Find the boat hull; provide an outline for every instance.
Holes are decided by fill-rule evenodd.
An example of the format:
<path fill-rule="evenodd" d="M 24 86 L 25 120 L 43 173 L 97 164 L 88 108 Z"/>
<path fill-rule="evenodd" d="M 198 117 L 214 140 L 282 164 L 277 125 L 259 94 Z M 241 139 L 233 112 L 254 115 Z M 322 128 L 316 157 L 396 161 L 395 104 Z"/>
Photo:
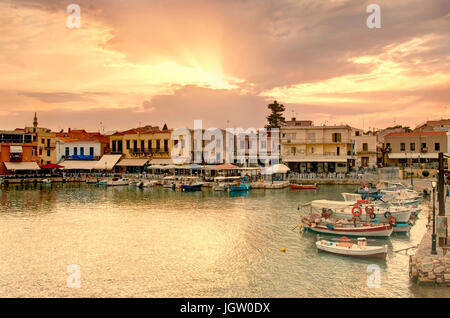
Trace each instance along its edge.
<path fill-rule="evenodd" d="M 181 187 L 180 187 L 182 191 L 201 191 L 201 187 L 202 185 L 200 184 L 198 185 L 181 185 Z"/>
<path fill-rule="evenodd" d="M 394 230 L 392 226 L 388 225 L 375 226 L 365 227 L 363 226 L 351 228 L 352 227 L 339 227 L 335 225 L 331 229 L 326 226 L 322 225 L 318 225 L 314 226 L 310 226 L 304 227 L 310 231 L 322 234 L 337 235 L 341 236 L 362 237 L 389 237 Z"/>
<path fill-rule="evenodd" d="M 293 184 L 289 184 L 290 189 L 295 190 L 302 190 L 306 189 L 315 190 L 317 189 L 317 186 L 315 185 L 301 185 Z"/>
<path fill-rule="evenodd" d="M 239 185 L 241 186 L 237 186 L 231 185 L 229 187 L 230 191 L 248 191 L 250 189 L 250 185 L 244 184 Z"/>
<path fill-rule="evenodd" d="M 387 255 L 387 245 L 381 246 L 366 246 L 364 249 L 348 247 L 341 247 L 334 243 L 326 241 L 317 241 L 316 244 L 317 250 L 337 255 L 353 257 L 360 258 L 376 258 L 385 259 Z"/>

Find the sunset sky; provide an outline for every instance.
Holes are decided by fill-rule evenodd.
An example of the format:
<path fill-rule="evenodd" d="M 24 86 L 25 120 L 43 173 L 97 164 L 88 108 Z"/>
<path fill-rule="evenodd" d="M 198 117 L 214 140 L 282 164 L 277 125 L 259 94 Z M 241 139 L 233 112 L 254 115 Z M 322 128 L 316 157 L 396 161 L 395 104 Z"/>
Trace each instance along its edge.
<path fill-rule="evenodd" d="M 264 127 L 268 113 L 267 104 L 275 99 L 286 106 L 285 118 L 311 119 L 317 124 L 335 124 L 346 123 L 359 128 L 383 128 L 397 123 L 412 126 L 429 119 L 449 118 L 450 94 L 450 0 L 369 0 L 91 0 L 0 0 L 0 129 L 12 129 L 31 125 L 34 113 L 38 112 L 39 126 L 53 129 L 84 128 L 98 131 L 101 122 L 105 131 L 120 130 L 147 124 L 162 126 L 166 122 L 170 128 L 193 126 L 194 119 L 202 119 L 205 127 Z M 67 5 L 77 3 L 81 9 L 81 29 L 69 29 L 66 25 Z M 366 6 L 376 2 L 381 8 L 381 29 L 368 29 Z"/>

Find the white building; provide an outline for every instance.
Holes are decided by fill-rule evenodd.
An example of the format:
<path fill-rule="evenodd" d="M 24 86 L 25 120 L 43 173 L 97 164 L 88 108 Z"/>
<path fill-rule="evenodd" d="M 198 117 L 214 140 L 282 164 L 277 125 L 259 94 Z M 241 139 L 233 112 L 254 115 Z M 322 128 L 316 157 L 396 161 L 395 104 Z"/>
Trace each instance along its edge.
<path fill-rule="evenodd" d="M 63 159 L 91 160 L 98 160 L 101 156 L 101 150 L 102 146 L 100 141 L 86 141 L 80 140 L 74 141 L 66 140 L 63 138 L 57 138 L 56 143 L 56 161 L 59 162 Z"/>

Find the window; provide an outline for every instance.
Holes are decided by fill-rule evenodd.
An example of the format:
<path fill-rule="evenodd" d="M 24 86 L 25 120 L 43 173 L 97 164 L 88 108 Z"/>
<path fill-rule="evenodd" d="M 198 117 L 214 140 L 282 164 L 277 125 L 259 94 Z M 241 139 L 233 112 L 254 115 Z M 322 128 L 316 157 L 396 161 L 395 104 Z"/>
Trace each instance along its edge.
<path fill-rule="evenodd" d="M 311 148 L 311 153 L 314 153 L 314 147 Z"/>
<path fill-rule="evenodd" d="M 164 152 L 168 153 L 166 152 L 170 151 L 168 149 L 168 140 L 164 140 Z"/>
<path fill-rule="evenodd" d="M 435 143 L 435 151 L 440 151 L 440 143 Z"/>
<path fill-rule="evenodd" d="M 122 153 L 123 149 L 123 142 L 124 141 L 120 140 L 118 142 L 118 152 L 121 153 Z"/>
<path fill-rule="evenodd" d="M 39 151 L 39 156 L 42 156 L 42 148 L 40 148 Z"/>
<path fill-rule="evenodd" d="M 160 139 L 156 140 L 156 149 L 159 150 L 160 150 L 160 140 L 158 140 Z"/>
<path fill-rule="evenodd" d="M 50 147 L 50 139 L 47 139 L 47 146 Z"/>
<path fill-rule="evenodd" d="M 70 155 L 70 152 L 69 147 L 66 147 L 65 150 L 65 156 L 67 159 Z"/>
<path fill-rule="evenodd" d="M 400 149 L 401 151 L 405 151 L 406 149 L 405 143 L 400 143 Z"/>
<path fill-rule="evenodd" d="M 141 140 L 141 151 L 143 151 L 145 147 L 145 141 L 143 140 Z"/>
<path fill-rule="evenodd" d="M 363 143 L 362 147 L 363 145 L 362 149 L 363 147 L 363 151 L 368 151 L 368 143 Z"/>
<path fill-rule="evenodd" d="M 151 150 L 152 148 L 152 140 L 148 140 L 148 149 Z"/>
<path fill-rule="evenodd" d="M 424 150 L 427 146 L 427 144 L 426 143 L 422 143 L 421 145 L 421 149 Z"/>
<path fill-rule="evenodd" d="M 312 133 L 307 133 L 307 135 L 308 141 L 313 142 L 315 142 L 316 135 L 313 131 Z"/>
<path fill-rule="evenodd" d="M 76 147 L 74 147 L 74 155 L 77 156 L 78 154 L 78 148 Z"/>
<path fill-rule="evenodd" d="M 117 143 L 114 139 L 112 142 L 112 152 L 115 153 L 116 151 L 116 145 Z"/>
<path fill-rule="evenodd" d="M 41 140 L 42 145 L 43 144 L 45 144 L 45 139 L 43 137 Z"/>
<path fill-rule="evenodd" d="M 291 147 L 291 152 L 294 156 L 295 154 L 295 147 Z"/>
<path fill-rule="evenodd" d="M 47 150 L 47 157 L 49 157 L 51 155 L 50 150 Z"/>
<path fill-rule="evenodd" d="M 335 142 L 341 142 L 341 133 L 333 133 L 332 136 L 332 141 Z"/>
<path fill-rule="evenodd" d="M 267 145 L 266 141 L 261 141 L 261 149 L 267 149 Z"/>
<path fill-rule="evenodd" d="M 135 149 L 136 151 L 137 147 L 137 140 L 133 140 L 133 149 Z"/>
<path fill-rule="evenodd" d="M 80 155 L 84 156 L 84 147 L 80 147 Z"/>
<path fill-rule="evenodd" d="M 90 147 L 90 156 L 92 156 L 93 158 L 94 154 L 94 147 Z"/>
<path fill-rule="evenodd" d="M 391 144 L 390 143 L 386 143 L 386 148 L 391 148 Z"/>
<path fill-rule="evenodd" d="M 410 143 L 410 149 L 411 151 L 415 151 L 415 143 Z"/>
<path fill-rule="evenodd" d="M 130 140 L 126 140 L 126 149 L 129 150 L 130 148 Z"/>

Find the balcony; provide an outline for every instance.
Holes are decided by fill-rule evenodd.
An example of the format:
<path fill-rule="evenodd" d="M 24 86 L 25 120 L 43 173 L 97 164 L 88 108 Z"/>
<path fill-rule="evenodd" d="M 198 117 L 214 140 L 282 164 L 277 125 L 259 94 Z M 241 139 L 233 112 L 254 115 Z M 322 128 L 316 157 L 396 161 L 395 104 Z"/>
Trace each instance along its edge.
<path fill-rule="evenodd" d="M 129 153 L 134 156 L 153 156 L 157 154 L 168 154 L 170 150 L 166 149 L 158 149 L 154 148 L 150 149 L 146 148 L 131 148 L 133 149 L 129 149 Z"/>

